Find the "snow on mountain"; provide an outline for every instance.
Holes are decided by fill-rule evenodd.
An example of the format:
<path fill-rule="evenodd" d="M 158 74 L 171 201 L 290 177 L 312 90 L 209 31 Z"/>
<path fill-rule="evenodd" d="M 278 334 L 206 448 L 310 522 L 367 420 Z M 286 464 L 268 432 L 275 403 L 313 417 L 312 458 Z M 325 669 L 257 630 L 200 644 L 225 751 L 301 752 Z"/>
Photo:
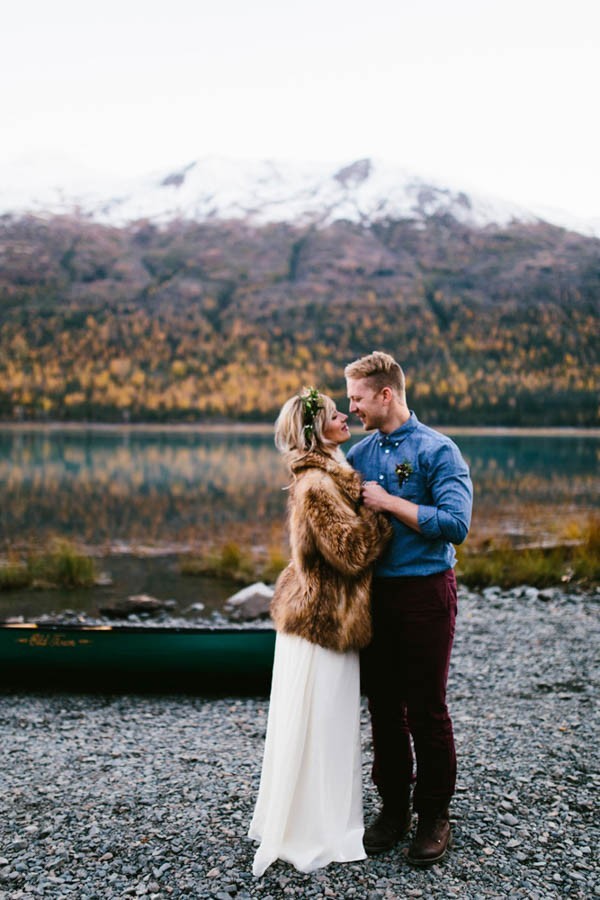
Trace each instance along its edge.
<path fill-rule="evenodd" d="M 480 227 L 491 223 L 506 225 L 513 221 L 534 222 L 540 219 L 587 234 L 600 233 L 600 222 L 585 222 L 558 211 L 531 211 L 517 205 L 452 188 L 378 160 L 364 159 L 344 165 L 298 163 L 275 161 L 245 161 L 208 157 L 196 160 L 178 169 L 133 179 L 110 179 L 80 168 L 68 160 L 24 160 L 0 169 L 0 214 L 18 215 L 27 212 L 54 214 L 75 212 L 96 221 L 119 226 L 142 218 L 162 223 L 178 218 L 201 221 L 234 218 L 257 224 L 272 222 L 324 225 L 340 219 L 366 223 L 386 218 L 410 218 L 422 221 L 433 214 L 445 212 L 466 225 Z"/>

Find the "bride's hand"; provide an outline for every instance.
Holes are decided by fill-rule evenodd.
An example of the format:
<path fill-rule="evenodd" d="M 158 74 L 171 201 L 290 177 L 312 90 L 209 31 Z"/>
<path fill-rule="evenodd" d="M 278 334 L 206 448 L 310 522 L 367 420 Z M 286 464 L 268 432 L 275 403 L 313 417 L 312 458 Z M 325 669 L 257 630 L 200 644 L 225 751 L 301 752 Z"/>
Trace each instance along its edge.
<path fill-rule="evenodd" d="M 365 506 L 370 509 L 376 511 L 387 511 L 390 494 L 376 482 L 369 481 L 362 484 L 362 496 Z"/>

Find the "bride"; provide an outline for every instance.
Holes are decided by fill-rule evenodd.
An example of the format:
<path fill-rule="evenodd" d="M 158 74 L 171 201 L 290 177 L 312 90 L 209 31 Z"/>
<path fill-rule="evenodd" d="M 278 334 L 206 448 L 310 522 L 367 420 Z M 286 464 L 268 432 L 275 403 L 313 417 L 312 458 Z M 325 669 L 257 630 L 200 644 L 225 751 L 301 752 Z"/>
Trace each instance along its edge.
<path fill-rule="evenodd" d="M 350 436 L 345 415 L 337 410 L 333 400 L 312 388 L 285 402 L 275 426 L 275 445 L 285 456 L 292 478 L 289 502 L 291 561 L 278 580 L 270 610 L 277 632 L 266 742 L 258 797 L 248 836 L 260 843 L 254 858 L 253 873 L 258 877 L 279 857 L 303 872 L 310 872 L 331 862 L 364 859 L 361 774 L 359 661 L 358 650 L 369 643 L 371 633 L 370 608 L 371 565 L 391 535 L 391 527 L 385 518 L 361 505 L 361 479 L 344 458 L 340 447 Z"/>

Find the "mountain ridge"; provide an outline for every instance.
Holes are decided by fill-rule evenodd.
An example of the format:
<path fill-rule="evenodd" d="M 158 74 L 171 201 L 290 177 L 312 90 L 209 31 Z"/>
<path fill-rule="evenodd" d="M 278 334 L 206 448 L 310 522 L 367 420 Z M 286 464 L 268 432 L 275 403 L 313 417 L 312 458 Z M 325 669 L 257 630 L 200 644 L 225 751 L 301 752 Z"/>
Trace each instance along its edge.
<path fill-rule="evenodd" d="M 366 158 L 338 163 L 298 163 L 276 160 L 238 160 L 214 157 L 204 157 L 136 178 L 110 178 L 54 160 L 55 175 L 43 169 L 35 159 L 0 167 L 0 177 L 4 186 L 0 196 L 0 214 L 18 217 L 25 214 L 75 214 L 101 223 L 121 227 L 143 219 L 162 224 L 178 219 L 202 222 L 233 218 L 258 226 L 279 221 L 301 226 L 325 227 L 340 220 L 370 225 L 386 219 L 409 219 L 423 223 L 433 215 L 451 215 L 458 222 L 473 228 L 518 223 L 546 222 L 588 235 L 600 235 L 600 220 L 585 220 L 559 210 L 534 209 L 447 184 L 440 179 L 425 177 L 379 159 Z"/>

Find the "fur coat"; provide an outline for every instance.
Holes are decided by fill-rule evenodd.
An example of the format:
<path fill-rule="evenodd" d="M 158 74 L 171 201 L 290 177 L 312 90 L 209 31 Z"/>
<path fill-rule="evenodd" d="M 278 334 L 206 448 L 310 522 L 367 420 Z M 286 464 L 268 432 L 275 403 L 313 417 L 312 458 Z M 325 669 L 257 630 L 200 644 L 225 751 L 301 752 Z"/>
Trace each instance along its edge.
<path fill-rule="evenodd" d="M 361 477 L 344 461 L 313 451 L 293 461 L 290 466 L 293 476 L 288 507 L 291 552 L 291 561 L 278 578 L 271 604 L 271 615 L 277 630 L 300 636 L 308 641 L 336 651 L 362 648 L 371 641 L 370 595 L 373 563 L 391 536 L 392 528 L 385 517 L 366 508 L 361 502 Z"/>

